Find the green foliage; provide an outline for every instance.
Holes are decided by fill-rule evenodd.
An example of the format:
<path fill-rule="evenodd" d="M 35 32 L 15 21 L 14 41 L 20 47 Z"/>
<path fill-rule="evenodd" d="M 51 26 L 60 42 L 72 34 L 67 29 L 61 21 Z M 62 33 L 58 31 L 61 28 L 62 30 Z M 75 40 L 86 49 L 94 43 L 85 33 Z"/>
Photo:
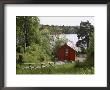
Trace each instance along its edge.
<path fill-rule="evenodd" d="M 88 20 L 87 22 L 81 22 L 80 25 L 80 29 L 77 30 L 77 35 L 79 40 L 76 45 L 82 49 L 85 49 L 86 46 L 88 49 L 89 45 L 90 39 L 89 37 L 92 35 L 90 34 L 94 32 L 94 28 L 92 24 L 91 26 L 91 22 L 90 24 Z"/>
<path fill-rule="evenodd" d="M 43 46 L 41 46 L 38 44 L 33 44 L 33 45 L 26 48 L 26 52 L 24 54 L 24 61 L 28 63 L 38 63 L 44 61 L 49 61 L 51 57 L 50 57 L 42 47 Z"/>
<path fill-rule="evenodd" d="M 40 46 L 41 45 L 45 53 L 48 53 L 46 54 L 51 55 L 51 50 L 50 46 L 51 48 L 50 43 L 49 31 L 48 30 L 46 31 L 41 31 Z"/>
<path fill-rule="evenodd" d="M 89 46 L 86 51 L 87 55 L 86 60 L 83 62 L 76 62 L 76 67 L 94 67 L 94 33 L 91 33 L 90 37 L 88 38 L 90 39 Z"/>
<path fill-rule="evenodd" d="M 20 53 L 17 61 L 17 63 L 21 65 L 22 64 L 24 63 L 23 59 L 23 55 L 21 54 Z"/>
<path fill-rule="evenodd" d="M 51 53 L 49 39 L 49 34 L 48 30 L 43 30 L 39 31 L 39 25 L 40 21 L 38 17 L 34 16 L 17 16 L 16 19 L 16 35 L 17 45 L 16 52 L 21 54 L 21 52 L 23 56 L 23 60 L 27 63 L 35 63 L 45 61 L 47 61 L 51 59 L 51 55 L 50 57 Z"/>
<path fill-rule="evenodd" d="M 64 26 L 53 25 L 49 26 L 51 25 L 40 25 L 40 30 L 44 30 L 48 29 L 51 35 L 52 33 L 52 35 L 59 34 L 75 34 L 79 27 L 80 26 L 66 26 L 62 25 Z"/>
<path fill-rule="evenodd" d="M 55 67 L 49 66 L 51 67 L 42 68 L 36 69 L 38 70 L 32 69 L 17 69 L 17 72 L 15 73 L 20 74 L 94 74 L 94 68 L 93 67 L 89 68 L 83 67 L 79 68 L 75 67 L 75 63 L 67 63 L 69 64 L 57 65 Z"/>
<path fill-rule="evenodd" d="M 21 46 L 16 46 L 16 51 L 19 53 L 23 53 L 24 51 L 23 47 Z"/>
<path fill-rule="evenodd" d="M 55 48 L 58 49 L 58 48 L 66 43 L 67 43 L 67 42 L 66 38 L 59 38 L 61 39 L 57 39 L 55 42 Z"/>
<path fill-rule="evenodd" d="M 40 37 L 39 36 L 40 32 L 39 34 L 39 21 L 38 17 L 34 16 L 17 16 L 16 19 L 16 35 L 17 45 L 20 45 L 25 48 L 26 47 L 30 45 L 32 45 L 30 44 L 34 42 L 35 43 L 39 42 Z"/>
<path fill-rule="evenodd" d="M 75 61 L 75 67 L 79 67 L 80 68 L 85 66 L 84 63 L 84 62 Z"/>
<path fill-rule="evenodd" d="M 55 40 L 55 44 L 53 48 L 52 47 L 53 53 L 54 56 L 53 56 L 55 60 L 55 57 L 58 57 L 56 55 L 58 50 L 60 46 L 65 45 L 63 44 L 67 43 L 67 39 L 64 37 L 60 38 L 58 38 Z"/>
<path fill-rule="evenodd" d="M 87 49 L 87 63 L 89 63 L 89 65 L 94 66 L 94 33 L 91 33 L 90 40 L 89 44 L 90 42 L 90 44 L 88 48 Z"/>

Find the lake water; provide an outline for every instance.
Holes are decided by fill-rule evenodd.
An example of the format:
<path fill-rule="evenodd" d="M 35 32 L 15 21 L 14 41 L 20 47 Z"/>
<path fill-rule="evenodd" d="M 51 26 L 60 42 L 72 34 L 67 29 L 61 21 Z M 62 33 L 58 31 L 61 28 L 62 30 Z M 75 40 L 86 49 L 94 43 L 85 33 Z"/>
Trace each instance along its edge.
<path fill-rule="evenodd" d="M 77 51 L 80 51 L 80 48 L 75 46 L 77 45 L 76 44 L 78 40 L 77 34 L 62 34 L 58 35 L 60 37 L 58 38 L 63 38 L 68 40 L 67 45 L 73 48 Z M 56 36 L 55 35 L 51 35 L 54 37 L 54 41 Z M 55 44 L 55 42 L 51 42 L 54 44 Z"/>
<path fill-rule="evenodd" d="M 69 39 L 67 40 L 75 44 L 76 46 L 76 43 L 78 40 L 77 34 L 59 34 L 61 35 L 58 37 L 63 38 Z"/>

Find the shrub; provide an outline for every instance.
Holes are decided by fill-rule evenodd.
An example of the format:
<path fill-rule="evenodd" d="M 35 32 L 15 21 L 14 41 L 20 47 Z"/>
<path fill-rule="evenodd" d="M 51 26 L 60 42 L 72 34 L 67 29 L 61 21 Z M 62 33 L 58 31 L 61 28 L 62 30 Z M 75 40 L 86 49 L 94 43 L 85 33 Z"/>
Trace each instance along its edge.
<path fill-rule="evenodd" d="M 80 68 L 85 66 L 85 63 L 83 62 L 79 62 L 78 60 L 76 61 L 75 62 L 75 67 L 79 67 Z"/>
<path fill-rule="evenodd" d="M 51 61 L 51 56 L 49 55 L 48 54 L 45 49 L 41 48 L 43 47 L 38 44 L 33 44 L 33 45 L 26 47 L 26 51 L 23 55 L 24 57 L 24 61 L 30 63 L 39 63 L 40 62 Z"/>
<path fill-rule="evenodd" d="M 18 53 L 23 53 L 24 51 L 24 50 L 22 46 L 18 46 L 17 45 L 16 50 Z"/>
<path fill-rule="evenodd" d="M 20 53 L 18 60 L 18 64 L 22 65 L 20 64 L 24 63 L 23 59 L 23 55 L 21 54 Z"/>

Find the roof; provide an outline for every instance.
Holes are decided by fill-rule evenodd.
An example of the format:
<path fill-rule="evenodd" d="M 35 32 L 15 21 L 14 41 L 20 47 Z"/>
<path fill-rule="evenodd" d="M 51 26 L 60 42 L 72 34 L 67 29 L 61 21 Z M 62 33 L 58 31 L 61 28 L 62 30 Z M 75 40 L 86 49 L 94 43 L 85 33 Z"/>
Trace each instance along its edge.
<path fill-rule="evenodd" d="M 80 48 L 79 47 L 75 47 L 77 46 L 71 41 L 66 42 L 68 43 L 64 43 L 73 49 L 78 52 L 79 50 L 80 52 Z M 63 43 L 62 47 L 64 45 Z"/>

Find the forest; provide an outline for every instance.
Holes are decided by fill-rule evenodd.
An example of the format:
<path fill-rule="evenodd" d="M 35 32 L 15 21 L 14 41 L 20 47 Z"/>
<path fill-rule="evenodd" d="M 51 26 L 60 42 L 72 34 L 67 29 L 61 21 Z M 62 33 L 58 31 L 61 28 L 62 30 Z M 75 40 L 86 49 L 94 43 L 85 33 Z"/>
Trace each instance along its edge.
<path fill-rule="evenodd" d="M 40 24 L 40 20 L 39 17 L 35 16 L 16 16 L 16 74 L 94 74 L 94 27 L 88 20 L 85 22 L 81 21 L 80 24 L 80 26 L 67 26 L 61 25 L 63 26 L 53 25 L 46 25 Z M 57 51 L 60 46 L 65 43 L 67 43 L 67 39 L 65 38 L 59 38 L 58 35 L 62 34 L 77 34 L 78 40 L 79 41 L 75 45 L 81 49 L 81 51 L 76 52 L 76 57 L 80 57 L 82 55 L 86 55 L 85 59 L 82 63 L 81 61 L 77 60 L 70 62 L 60 62 L 57 57 Z M 54 42 L 53 39 L 51 36 L 51 35 L 55 35 L 56 37 L 56 38 Z M 54 43 L 55 44 L 50 43 L 53 41 Z"/>
<path fill-rule="evenodd" d="M 51 35 L 56 34 L 76 34 L 76 31 L 81 27 L 77 26 L 67 26 L 61 25 L 63 26 L 53 25 L 42 25 L 41 23 L 39 30 L 41 30 L 48 29 L 50 34 L 53 34 Z"/>

